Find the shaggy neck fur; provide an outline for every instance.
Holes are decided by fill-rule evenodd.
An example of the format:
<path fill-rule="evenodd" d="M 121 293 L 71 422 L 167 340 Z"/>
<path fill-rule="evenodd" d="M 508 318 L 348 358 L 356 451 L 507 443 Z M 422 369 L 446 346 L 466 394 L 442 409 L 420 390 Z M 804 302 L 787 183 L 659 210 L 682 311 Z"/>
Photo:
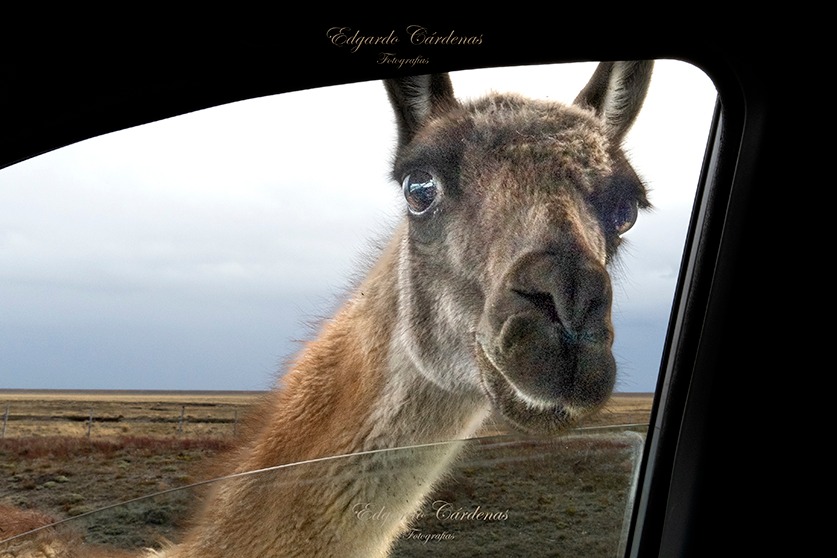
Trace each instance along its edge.
<path fill-rule="evenodd" d="M 234 455 L 236 473 L 333 456 L 350 456 L 236 478 L 219 487 L 182 543 L 158 556 L 183 558 L 297 556 L 340 557 L 365 557 L 386 556 L 393 539 L 408 526 L 409 520 L 457 450 L 456 442 L 425 446 L 399 452 L 373 451 L 461 439 L 473 434 L 487 413 L 487 404 L 482 396 L 447 392 L 427 380 L 406 357 L 397 333 L 398 301 L 396 248 L 401 242 L 402 230 L 365 281 L 317 339 L 306 346 L 279 390 L 272 394 L 259 413 L 260 430 Z"/>

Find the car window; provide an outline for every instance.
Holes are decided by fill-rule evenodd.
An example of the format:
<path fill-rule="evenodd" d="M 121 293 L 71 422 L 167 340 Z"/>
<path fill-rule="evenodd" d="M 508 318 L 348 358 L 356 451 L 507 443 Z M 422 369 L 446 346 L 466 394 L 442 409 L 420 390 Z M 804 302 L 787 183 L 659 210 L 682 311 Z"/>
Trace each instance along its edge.
<path fill-rule="evenodd" d="M 55 520 L 78 541 L 133 550 L 177 538 L 204 497 L 239 479 L 226 478 L 210 465 L 248 431 L 243 417 L 280 378 L 283 365 L 328 321 L 404 211 L 401 185 L 390 178 L 397 127 L 380 81 L 291 93 L 239 102 L 87 140 L 0 171 L 0 346 L 0 411 L 2 418 L 0 505 L 41 514 L 30 526 Z M 350 484 L 360 474 L 386 479 L 409 474 L 414 457 L 461 446 L 460 457 L 418 506 L 393 548 L 392 556 L 437 554 L 614 556 L 624 542 L 666 332 L 715 101 L 714 87 L 702 72 L 683 62 L 657 60 L 645 105 L 623 143 L 633 165 L 649 189 L 653 210 L 642 212 L 612 265 L 614 353 L 618 369 L 614 395 L 602 411 L 556 437 L 532 437 L 514 432 L 503 418 L 493 414 L 472 438 L 351 455 L 246 473 L 253 483 L 292 483 L 303 492 L 310 483 Z M 451 78 L 457 96 L 474 99 L 489 90 L 505 90 L 570 103 L 595 69 L 595 63 L 453 72 Z M 346 520 L 374 524 L 390 511 L 377 502 L 358 499 Z M 41 531 L 0 543 L 0 549 L 52 534 Z M 350 464 L 338 479 L 328 466 L 334 459 Z M 295 509 L 281 510 L 293 522 Z"/>
<path fill-rule="evenodd" d="M 464 456 L 410 518 L 410 527 L 394 546 L 391 556 L 424 556 L 480 550 L 482 556 L 581 554 L 588 556 L 613 556 L 622 546 L 626 516 L 629 512 L 644 440 L 644 425 L 580 429 L 555 438 L 531 438 L 508 434 L 329 458 L 324 460 L 270 468 L 242 475 L 263 489 L 279 483 L 294 483 L 304 492 L 306 483 L 350 484 L 356 475 L 374 475 L 379 483 L 391 482 L 392 477 L 408 475 L 417 454 L 435 455 L 457 445 Z M 218 478 L 79 513 L 45 530 L 36 531 L 1 543 L 8 550 L 23 547 L 34 540 L 80 540 L 91 548 L 139 549 L 159 546 L 163 540 L 175 540 L 194 506 L 209 492 L 241 479 L 237 478 Z M 369 524 L 372 529 L 390 513 L 386 507 L 359 499 L 350 509 L 350 520 Z M 336 460 L 348 461 L 344 475 L 334 477 L 329 466 Z M 294 509 L 283 510 L 292 522 Z M 48 485 L 38 490 L 62 492 Z M 549 552 L 544 554 L 544 540 L 549 542 Z"/>

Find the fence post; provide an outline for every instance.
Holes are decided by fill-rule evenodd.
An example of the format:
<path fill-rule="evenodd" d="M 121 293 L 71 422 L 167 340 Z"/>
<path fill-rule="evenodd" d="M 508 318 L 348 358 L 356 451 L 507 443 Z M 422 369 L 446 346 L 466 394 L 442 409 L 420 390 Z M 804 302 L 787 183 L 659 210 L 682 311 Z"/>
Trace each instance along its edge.
<path fill-rule="evenodd" d="M 233 434 L 235 437 L 237 434 L 237 417 L 238 413 L 236 408 L 234 411 Z"/>
<path fill-rule="evenodd" d="M 92 407 L 89 412 L 89 418 L 88 423 L 87 434 L 86 435 L 88 439 L 91 437 L 91 432 L 93 420 L 93 412 Z"/>
<path fill-rule="evenodd" d="M 5 410 L 3 424 L 2 429 L 2 433 L 0 434 L 0 438 L 5 438 L 6 429 L 9 415 L 9 412 L 10 404 L 7 404 Z"/>
<path fill-rule="evenodd" d="M 181 406 L 181 411 L 178 428 L 178 434 L 182 434 L 183 430 L 183 426 L 185 410 L 185 405 Z"/>

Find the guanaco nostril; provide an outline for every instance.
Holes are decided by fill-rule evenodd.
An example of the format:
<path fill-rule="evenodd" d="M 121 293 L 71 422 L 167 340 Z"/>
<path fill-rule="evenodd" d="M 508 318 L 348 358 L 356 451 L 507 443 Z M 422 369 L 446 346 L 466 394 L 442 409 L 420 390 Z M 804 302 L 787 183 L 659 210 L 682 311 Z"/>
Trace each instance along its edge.
<path fill-rule="evenodd" d="M 529 301 L 533 305 L 545 314 L 546 314 L 552 323 L 560 323 L 560 319 L 556 309 L 555 302 L 552 295 L 548 293 L 543 293 L 539 292 L 533 293 L 513 289 L 514 293 Z"/>

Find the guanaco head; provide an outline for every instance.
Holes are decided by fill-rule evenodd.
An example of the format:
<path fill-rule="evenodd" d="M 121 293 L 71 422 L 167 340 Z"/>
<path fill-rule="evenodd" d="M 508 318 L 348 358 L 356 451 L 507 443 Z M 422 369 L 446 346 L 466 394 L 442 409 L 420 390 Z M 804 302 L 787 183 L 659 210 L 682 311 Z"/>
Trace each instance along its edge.
<path fill-rule="evenodd" d="M 644 185 L 630 165 L 621 145 L 645 98 L 652 68 L 652 62 L 603 62 L 572 104 L 527 99 L 516 95 L 493 95 L 466 104 L 456 100 L 448 75 L 424 75 L 387 80 L 385 84 L 396 115 L 399 139 L 392 174 L 403 190 L 406 206 L 407 231 L 399 263 L 399 310 L 409 355 L 427 378 L 448 390 L 481 390 L 510 422 L 526 432 L 554 432 L 604 403 L 612 391 L 617 368 L 611 351 L 614 335 L 611 317 L 612 290 L 608 267 L 620 244 L 621 237 L 635 222 L 639 209 L 649 206 Z"/>

